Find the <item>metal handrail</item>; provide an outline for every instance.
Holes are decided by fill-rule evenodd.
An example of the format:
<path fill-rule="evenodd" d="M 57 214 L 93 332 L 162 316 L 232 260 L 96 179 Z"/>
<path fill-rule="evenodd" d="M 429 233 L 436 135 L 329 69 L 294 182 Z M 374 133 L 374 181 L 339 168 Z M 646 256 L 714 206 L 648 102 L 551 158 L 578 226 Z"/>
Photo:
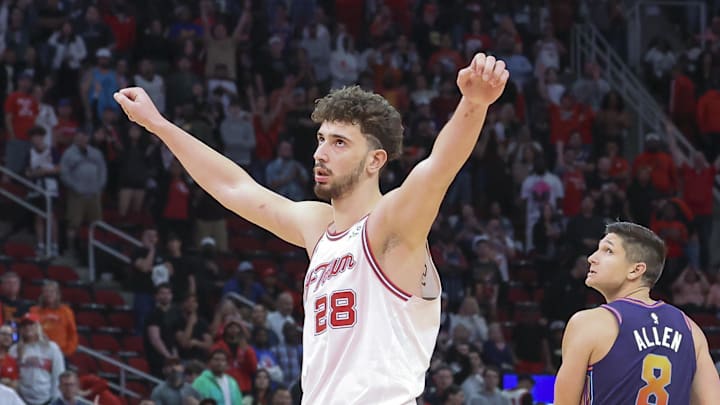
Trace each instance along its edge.
<path fill-rule="evenodd" d="M 100 228 L 115 235 L 136 246 L 137 247 L 143 247 L 142 243 L 137 239 L 115 227 L 103 221 L 99 220 L 92 223 L 89 228 L 88 247 L 88 258 L 89 276 L 90 282 L 95 281 L 96 274 L 95 263 L 96 265 L 95 254 L 95 247 L 107 253 L 121 261 L 127 264 L 131 264 L 131 258 L 110 246 L 100 241 L 95 239 L 95 232 L 96 228 Z"/>
<path fill-rule="evenodd" d="M 238 301 L 243 304 L 251 308 L 253 308 L 257 303 L 238 293 L 232 292 L 228 292 L 223 295 L 223 299 L 227 298 L 231 298 Z M 297 325 L 297 331 L 302 332 L 303 330 L 300 325 Z M 251 326 L 246 321 L 246 326 Z"/>
<path fill-rule="evenodd" d="M 604 68 L 605 76 L 611 84 L 635 110 L 637 114 L 639 128 L 643 129 L 643 124 L 661 136 L 672 136 L 676 142 L 680 163 L 690 162 L 692 154 L 696 152 L 695 148 L 689 143 L 685 137 L 667 117 L 653 96 L 649 94 L 645 87 L 639 80 L 635 74 L 608 43 L 593 24 L 579 24 L 575 26 L 572 44 L 572 60 L 576 73 L 580 74 L 584 64 L 582 60 L 600 62 Z M 713 191 L 716 200 L 720 202 L 720 175 L 716 179 Z M 642 136 L 637 140 L 642 143 Z"/>
<path fill-rule="evenodd" d="M 42 210 L 2 188 L 0 188 L 0 194 L 28 210 L 45 219 L 45 255 L 50 258 L 52 243 L 52 195 L 48 191 L 11 170 L 3 166 L 0 166 L 0 172 L 20 183 L 43 196 L 45 200 L 45 211 Z"/>
<path fill-rule="evenodd" d="M 85 353 L 97 359 L 111 364 L 120 369 L 120 380 L 119 384 L 108 382 L 109 386 L 124 395 L 128 395 L 135 398 L 140 398 L 142 396 L 126 387 L 127 377 L 128 373 L 139 377 L 156 385 L 161 384 L 163 381 L 142 371 L 125 364 L 94 350 L 82 345 L 78 345 L 77 351 L 81 353 Z"/>

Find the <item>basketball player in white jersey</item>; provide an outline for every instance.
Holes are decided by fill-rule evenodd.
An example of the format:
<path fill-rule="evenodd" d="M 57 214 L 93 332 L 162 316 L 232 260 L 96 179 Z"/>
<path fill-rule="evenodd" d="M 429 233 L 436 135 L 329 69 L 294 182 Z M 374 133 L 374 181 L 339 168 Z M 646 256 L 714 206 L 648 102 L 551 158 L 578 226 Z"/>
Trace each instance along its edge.
<path fill-rule="evenodd" d="M 311 118 L 320 125 L 314 157 L 315 193 L 330 204 L 315 201 L 293 202 L 259 185 L 241 168 L 161 116 L 145 92 L 138 88 L 123 89 L 114 96 L 130 119 L 161 138 L 199 185 L 229 209 L 286 241 L 305 248 L 311 259 L 305 282 L 302 376 L 303 404 L 413 404 L 424 388 L 424 378 L 435 345 L 440 323 L 440 281 L 427 249 L 427 236 L 447 189 L 476 145 L 489 106 L 502 94 L 509 75 L 504 63 L 479 53 L 467 67 L 459 71 L 457 81 L 462 97 L 452 117 L 440 132 L 430 155 L 415 167 L 400 187 L 382 196 L 379 187 L 379 174 L 389 160 L 399 157 L 402 152 L 402 127 L 400 114 L 383 98 L 354 87 L 334 91 L 318 102 Z"/>

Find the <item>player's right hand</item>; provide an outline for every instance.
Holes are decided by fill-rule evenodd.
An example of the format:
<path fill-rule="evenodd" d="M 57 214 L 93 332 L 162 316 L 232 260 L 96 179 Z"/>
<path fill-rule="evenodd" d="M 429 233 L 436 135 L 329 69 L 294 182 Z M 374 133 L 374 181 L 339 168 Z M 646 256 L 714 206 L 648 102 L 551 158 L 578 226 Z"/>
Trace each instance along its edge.
<path fill-rule="evenodd" d="M 120 105 L 130 121 L 135 122 L 151 132 L 152 132 L 151 126 L 164 118 L 158 111 L 156 107 L 144 89 L 137 87 L 132 87 L 119 90 L 114 94 L 114 98 Z"/>

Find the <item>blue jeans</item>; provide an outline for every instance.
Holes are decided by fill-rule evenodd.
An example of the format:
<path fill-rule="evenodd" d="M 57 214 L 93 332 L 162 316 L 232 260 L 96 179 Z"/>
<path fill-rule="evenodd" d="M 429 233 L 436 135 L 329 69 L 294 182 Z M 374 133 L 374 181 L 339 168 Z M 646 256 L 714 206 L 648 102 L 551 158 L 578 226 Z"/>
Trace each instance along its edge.
<path fill-rule="evenodd" d="M 136 319 L 136 333 L 142 335 L 145 327 L 145 322 L 147 318 L 152 311 L 155 305 L 154 296 L 148 293 L 134 293 L 134 301 L 133 305 Z"/>

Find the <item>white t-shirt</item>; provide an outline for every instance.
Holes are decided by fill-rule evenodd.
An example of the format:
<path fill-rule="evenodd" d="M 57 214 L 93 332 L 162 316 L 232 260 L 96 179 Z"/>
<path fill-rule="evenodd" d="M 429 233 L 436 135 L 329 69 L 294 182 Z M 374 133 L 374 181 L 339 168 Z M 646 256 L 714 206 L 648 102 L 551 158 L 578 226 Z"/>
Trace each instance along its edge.
<path fill-rule="evenodd" d="M 225 399 L 225 405 L 233 405 L 232 403 L 232 399 L 229 385 L 228 376 L 224 373 L 222 377 L 217 379 L 219 385 L 222 391 L 224 399 Z"/>
<path fill-rule="evenodd" d="M 4 385 L 0 384 L 0 403 L 7 405 L 25 405 L 25 404 L 14 390 Z"/>

